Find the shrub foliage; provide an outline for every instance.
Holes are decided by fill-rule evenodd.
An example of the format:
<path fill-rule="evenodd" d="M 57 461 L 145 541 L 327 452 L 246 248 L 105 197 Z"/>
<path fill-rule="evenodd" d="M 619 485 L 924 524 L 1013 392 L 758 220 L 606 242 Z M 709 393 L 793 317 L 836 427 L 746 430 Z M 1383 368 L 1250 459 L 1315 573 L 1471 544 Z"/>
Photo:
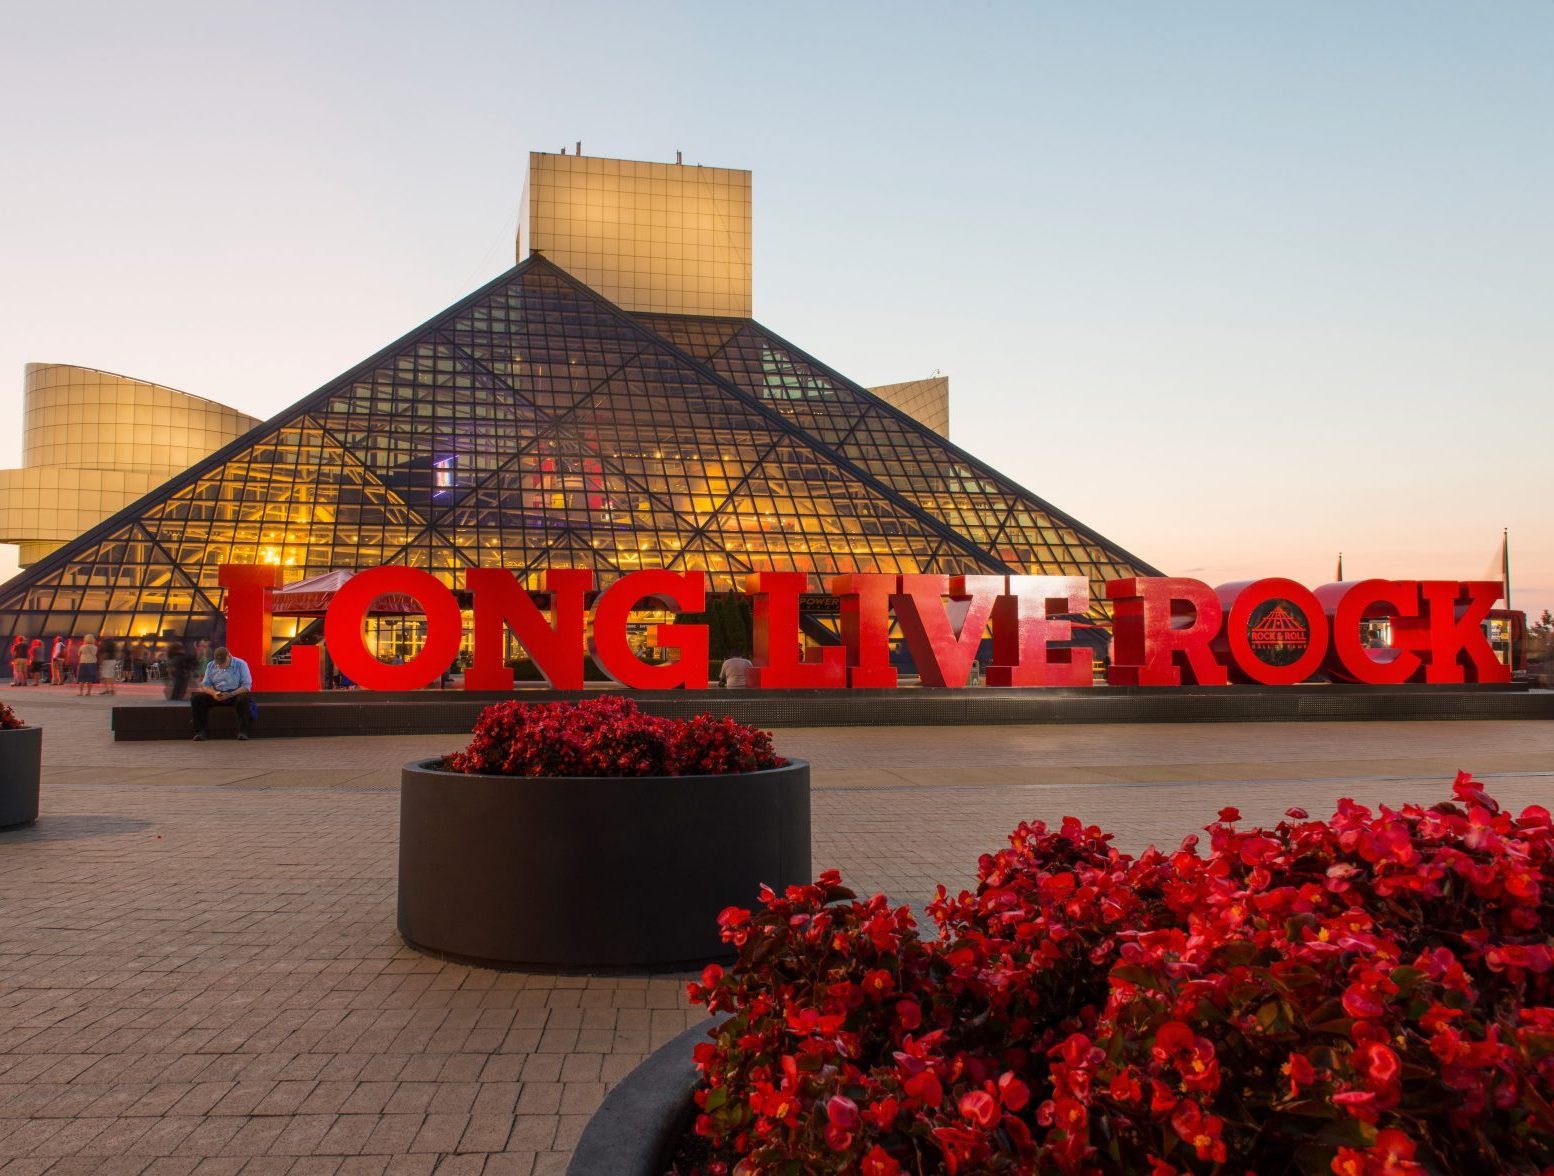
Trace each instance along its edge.
<path fill-rule="evenodd" d="M 920 939 L 909 910 L 848 892 L 835 872 L 720 917 L 724 938 L 739 951 L 731 971 L 710 965 L 690 997 L 729 1017 L 695 1055 L 701 1076 L 694 1130 L 711 1154 L 681 1166 L 705 1172 L 860 1172 L 868 1176 L 932 1172 L 1320 1173 L 1539 1172 L 1554 1163 L 1554 1010 L 1551 1006 L 1551 820 L 1542 806 L 1508 814 L 1467 775 L 1459 773 L 1451 801 L 1375 811 L 1345 799 L 1327 822 L 1294 808 L 1274 829 L 1242 829 L 1234 808 L 1173 852 L 1119 853 L 1101 831 L 1069 818 L 1058 828 L 1022 823 L 1003 851 L 981 857 L 975 893 L 940 894 L 928 909 L 939 933 Z"/>
<path fill-rule="evenodd" d="M 774 754 L 769 733 L 737 723 L 732 718 L 702 714 L 684 721 L 644 715 L 630 698 L 608 695 L 573 703 L 528 704 L 512 701 L 488 706 L 477 721 L 469 747 L 444 757 L 443 767 L 456 772 L 533 777 L 613 777 L 729 774 L 782 766 L 787 761 Z"/>

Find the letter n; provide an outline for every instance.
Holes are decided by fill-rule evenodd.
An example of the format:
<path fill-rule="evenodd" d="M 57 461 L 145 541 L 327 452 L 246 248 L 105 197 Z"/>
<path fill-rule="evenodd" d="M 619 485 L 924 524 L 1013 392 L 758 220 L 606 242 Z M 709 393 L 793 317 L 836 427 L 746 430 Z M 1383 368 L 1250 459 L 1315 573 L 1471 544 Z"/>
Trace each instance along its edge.
<path fill-rule="evenodd" d="M 465 588 L 471 593 L 473 614 L 473 659 L 465 674 L 464 689 L 510 691 L 514 685 L 513 672 L 505 660 L 506 632 L 512 630 L 550 687 L 564 690 L 582 690 L 584 683 L 584 669 L 586 596 L 593 586 L 593 571 L 585 569 L 549 569 L 544 574 L 545 590 L 549 593 L 554 624 L 548 620 L 509 570 L 496 568 L 470 568 L 465 573 Z"/>

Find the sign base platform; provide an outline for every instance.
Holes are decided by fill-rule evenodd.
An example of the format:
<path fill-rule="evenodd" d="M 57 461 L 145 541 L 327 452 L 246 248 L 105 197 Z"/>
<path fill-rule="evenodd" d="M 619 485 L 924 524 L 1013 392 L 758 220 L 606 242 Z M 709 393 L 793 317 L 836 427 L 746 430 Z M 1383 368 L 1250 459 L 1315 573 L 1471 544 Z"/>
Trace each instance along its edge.
<path fill-rule="evenodd" d="M 1413 686 L 1395 688 L 1330 685 L 1255 687 L 931 688 L 864 690 L 732 690 L 631 692 L 644 712 L 679 718 L 710 712 L 763 728 L 805 727 L 1228 722 L 1277 722 L 1503 720 L 1554 720 L 1554 692 L 1513 685 Z M 525 689 L 511 692 L 419 691 L 395 693 L 345 691 L 310 694 L 261 694 L 254 738 L 360 735 L 469 734 L 483 707 L 514 698 L 527 702 L 575 701 L 592 693 Z M 159 702 L 111 708 L 114 741 L 185 740 L 192 735 L 188 703 Z M 235 737 L 235 718 L 228 707 L 211 713 L 211 738 Z"/>

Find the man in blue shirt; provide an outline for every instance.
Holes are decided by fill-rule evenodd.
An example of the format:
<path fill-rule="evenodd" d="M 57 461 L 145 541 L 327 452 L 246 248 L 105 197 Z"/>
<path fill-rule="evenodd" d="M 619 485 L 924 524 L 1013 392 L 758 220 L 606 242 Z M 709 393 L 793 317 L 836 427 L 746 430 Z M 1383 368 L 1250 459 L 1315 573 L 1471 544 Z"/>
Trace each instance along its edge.
<path fill-rule="evenodd" d="M 216 649 L 199 685 L 190 696 L 195 733 L 193 739 L 198 741 L 207 739 L 207 724 L 210 708 L 217 706 L 232 706 L 236 711 L 239 740 L 247 740 L 252 708 L 252 677 L 249 667 L 243 659 L 233 657 L 225 646 Z"/>

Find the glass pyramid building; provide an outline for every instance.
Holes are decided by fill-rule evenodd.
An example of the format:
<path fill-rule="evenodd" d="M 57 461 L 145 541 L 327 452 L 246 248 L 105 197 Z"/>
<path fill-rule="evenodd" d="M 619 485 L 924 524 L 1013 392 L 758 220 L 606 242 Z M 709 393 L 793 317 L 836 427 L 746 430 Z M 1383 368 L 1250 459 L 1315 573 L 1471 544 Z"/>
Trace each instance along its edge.
<path fill-rule="evenodd" d="M 538 591 L 546 567 L 592 567 L 601 586 L 638 568 L 705 569 L 711 590 L 734 591 L 752 569 L 800 570 L 820 593 L 830 575 L 844 572 L 1045 573 L 1089 576 L 1097 617 L 1104 616 L 1102 581 L 1156 570 L 747 318 L 628 313 L 538 253 L 389 346 L 0 586 L 0 635 L 104 634 L 121 637 L 220 635 L 222 600 L 217 568 L 226 562 L 285 565 L 288 579 L 395 563 L 429 570 L 456 588 L 471 565 L 507 567 Z"/>

